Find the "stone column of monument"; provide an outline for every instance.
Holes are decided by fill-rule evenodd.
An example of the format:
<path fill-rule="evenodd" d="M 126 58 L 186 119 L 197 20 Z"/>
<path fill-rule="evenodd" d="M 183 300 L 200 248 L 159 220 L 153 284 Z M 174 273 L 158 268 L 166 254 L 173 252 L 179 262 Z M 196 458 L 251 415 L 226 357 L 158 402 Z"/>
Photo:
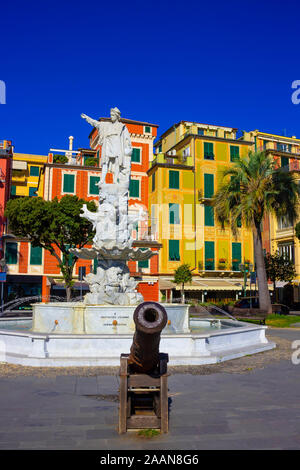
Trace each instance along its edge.
<path fill-rule="evenodd" d="M 91 291 L 85 297 L 85 304 L 96 304 L 135 305 L 143 301 L 142 295 L 136 291 L 137 282 L 131 277 L 127 264 L 128 260 L 140 261 L 148 259 L 155 254 L 149 248 L 145 250 L 133 248 L 133 240 L 131 236 L 132 227 L 136 225 L 145 215 L 142 210 L 134 217 L 128 215 L 129 186 L 131 173 L 131 159 L 132 149 L 129 131 L 126 126 L 120 120 L 120 111 L 116 108 L 111 108 L 111 120 L 107 122 L 100 122 L 91 118 L 84 114 L 81 115 L 85 120 L 98 130 L 99 142 L 102 147 L 101 158 L 102 175 L 99 184 L 99 205 L 96 212 L 90 212 L 84 204 L 82 216 L 92 222 L 95 232 L 92 248 L 75 249 L 71 251 L 79 257 L 86 259 L 92 259 L 97 258 L 98 265 L 96 274 L 89 273 L 85 278 L 89 285 Z M 113 173 L 113 184 L 106 184 L 105 178 L 108 171 Z"/>

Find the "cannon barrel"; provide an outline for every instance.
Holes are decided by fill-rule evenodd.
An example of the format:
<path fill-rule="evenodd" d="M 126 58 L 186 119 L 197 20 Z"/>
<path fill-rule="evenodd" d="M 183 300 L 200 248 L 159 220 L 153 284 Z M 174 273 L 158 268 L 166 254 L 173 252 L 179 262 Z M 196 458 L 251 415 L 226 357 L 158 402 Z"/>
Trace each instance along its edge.
<path fill-rule="evenodd" d="M 159 347 L 161 331 L 162 331 L 166 324 L 168 319 L 166 311 L 161 305 L 155 302 L 144 302 L 135 309 L 133 317 L 136 328 L 128 360 L 128 363 L 132 372 L 143 373 L 149 373 L 155 370 L 159 361 Z"/>

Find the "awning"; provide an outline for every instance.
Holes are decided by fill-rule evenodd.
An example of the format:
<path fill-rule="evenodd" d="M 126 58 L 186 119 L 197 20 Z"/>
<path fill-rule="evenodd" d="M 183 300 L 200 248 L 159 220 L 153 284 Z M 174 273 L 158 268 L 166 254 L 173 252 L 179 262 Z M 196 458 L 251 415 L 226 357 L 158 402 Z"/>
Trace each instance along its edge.
<path fill-rule="evenodd" d="M 159 279 L 159 289 L 162 290 L 166 290 L 173 289 L 175 286 L 175 284 L 169 280 L 163 279 Z"/>
<path fill-rule="evenodd" d="M 185 291 L 242 291 L 244 286 L 243 280 L 239 281 L 240 280 L 210 279 L 201 279 L 197 280 L 193 280 L 191 283 L 187 283 L 183 286 Z M 175 288 L 177 290 L 181 290 L 181 284 L 175 284 L 171 281 L 166 279 L 159 279 L 159 290 L 167 290 Z M 248 281 L 246 285 L 248 291 L 250 289 L 250 282 Z M 273 286 L 268 284 L 269 290 L 273 290 Z M 254 286 L 252 285 L 252 291 Z"/>
<path fill-rule="evenodd" d="M 27 168 L 27 162 L 25 161 L 17 160 L 13 160 L 12 168 L 15 170 L 26 170 Z"/>

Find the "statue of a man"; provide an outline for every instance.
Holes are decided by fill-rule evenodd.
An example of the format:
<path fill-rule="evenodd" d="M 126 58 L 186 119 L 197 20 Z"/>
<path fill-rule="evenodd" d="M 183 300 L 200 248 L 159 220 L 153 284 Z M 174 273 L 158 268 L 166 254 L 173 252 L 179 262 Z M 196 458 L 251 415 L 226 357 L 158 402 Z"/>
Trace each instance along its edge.
<path fill-rule="evenodd" d="M 98 130 L 99 136 L 99 142 L 102 147 L 101 158 L 101 162 L 102 172 L 100 184 L 106 183 L 105 182 L 106 175 L 108 171 L 113 173 L 114 177 L 114 183 L 118 183 L 120 172 L 124 173 L 124 169 L 128 169 L 128 161 L 130 161 L 132 150 L 130 135 L 126 125 L 120 122 L 120 118 L 121 114 L 119 108 L 112 108 L 110 111 L 111 121 L 98 121 L 91 118 L 84 114 L 81 114 L 81 117 Z M 130 164 L 129 166 L 128 183 L 130 176 Z"/>

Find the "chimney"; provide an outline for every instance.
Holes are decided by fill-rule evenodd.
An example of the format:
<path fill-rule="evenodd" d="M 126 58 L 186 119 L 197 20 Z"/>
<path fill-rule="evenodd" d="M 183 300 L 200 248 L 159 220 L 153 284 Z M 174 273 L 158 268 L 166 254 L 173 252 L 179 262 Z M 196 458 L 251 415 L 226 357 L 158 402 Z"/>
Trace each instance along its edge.
<path fill-rule="evenodd" d="M 74 138 L 73 136 L 69 136 L 69 150 L 72 151 L 73 149 L 73 142 Z"/>

